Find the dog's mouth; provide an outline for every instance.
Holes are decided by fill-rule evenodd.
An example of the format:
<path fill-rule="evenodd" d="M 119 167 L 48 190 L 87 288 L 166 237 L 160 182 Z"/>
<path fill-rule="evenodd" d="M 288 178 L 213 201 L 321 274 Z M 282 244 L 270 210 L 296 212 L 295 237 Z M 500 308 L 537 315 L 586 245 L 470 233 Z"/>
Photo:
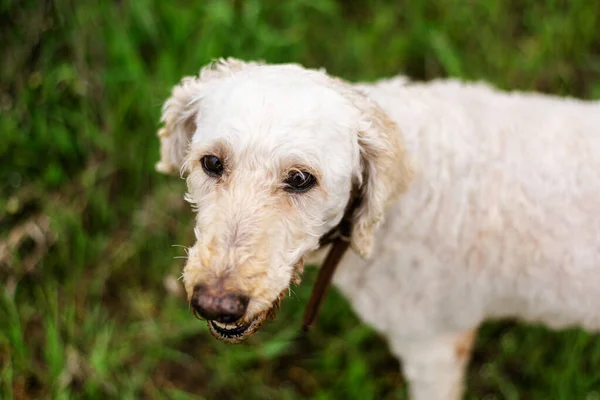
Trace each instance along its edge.
<path fill-rule="evenodd" d="M 235 344 L 236 343 L 241 343 L 257 332 L 264 322 L 268 319 L 275 319 L 276 315 L 276 311 L 280 308 L 280 303 L 287 293 L 287 289 L 282 291 L 275 301 L 272 304 L 270 308 L 260 313 L 249 323 L 241 322 L 231 324 L 223 323 L 212 320 L 208 321 L 209 330 L 214 337 L 223 342 Z"/>
<path fill-rule="evenodd" d="M 229 324 L 220 323 L 215 321 L 208 321 L 209 329 L 212 335 L 216 337 L 219 340 L 228 343 L 241 343 L 254 334 L 266 320 L 268 314 L 267 312 L 263 312 L 256 317 L 248 324 L 243 323 Z"/>

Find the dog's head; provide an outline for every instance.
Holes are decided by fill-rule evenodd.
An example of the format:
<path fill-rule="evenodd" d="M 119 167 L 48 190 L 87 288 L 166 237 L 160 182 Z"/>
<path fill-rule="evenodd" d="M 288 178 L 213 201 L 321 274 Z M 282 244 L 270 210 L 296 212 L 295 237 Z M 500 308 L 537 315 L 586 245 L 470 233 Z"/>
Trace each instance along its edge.
<path fill-rule="evenodd" d="M 188 193 L 186 197 L 197 213 L 195 228 L 196 243 L 190 249 L 183 276 L 188 298 L 195 312 L 209 321 L 210 330 L 220 341 L 241 342 L 258 329 L 286 293 L 291 282 L 298 282 L 303 268 L 303 256 L 318 248 L 320 238 L 339 223 L 349 202 L 353 186 L 357 187 L 361 202 L 354 214 L 351 241 L 353 249 L 366 258 L 371 252 L 374 231 L 382 219 L 385 209 L 406 187 L 410 174 L 396 127 L 376 104 L 347 84 L 320 71 L 309 70 L 295 65 L 265 65 L 228 59 L 206 66 L 197 77 L 184 78 L 164 104 L 162 119 L 164 126 L 159 132 L 161 143 L 161 159 L 156 168 L 163 173 L 184 173 L 187 177 Z"/>

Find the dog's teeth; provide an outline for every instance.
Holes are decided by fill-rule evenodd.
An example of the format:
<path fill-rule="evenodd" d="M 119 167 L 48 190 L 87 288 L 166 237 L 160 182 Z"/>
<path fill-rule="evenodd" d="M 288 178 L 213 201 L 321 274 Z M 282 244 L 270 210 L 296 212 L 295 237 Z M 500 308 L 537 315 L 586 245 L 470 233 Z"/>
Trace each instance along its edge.
<path fill-rule="evenodd" d="M 215 321 L 213 321 L 214 324 L 220 328 L 223 329 L 229 330 L 237 328 L 238 327 L 234 324 L 226 324 Z"/>

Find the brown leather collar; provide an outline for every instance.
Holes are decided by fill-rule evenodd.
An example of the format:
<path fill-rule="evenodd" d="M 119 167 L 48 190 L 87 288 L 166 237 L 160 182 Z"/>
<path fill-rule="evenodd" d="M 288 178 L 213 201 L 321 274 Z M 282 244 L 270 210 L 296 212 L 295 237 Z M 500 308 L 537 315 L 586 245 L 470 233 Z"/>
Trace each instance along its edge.
<path fill-rule="evenodd" d="M 358 193 L 358 189 L 354 187 L 351 194 L 350 199 L 345 211 L 343 218 L 337 226 L 320 238 L 320 248 L 331 243 L 331 247 L 323 264 L 320 269 L 304 313 L 302 326 L 305 331 L 309 329 L 315 321 L 321 305 L 324 299 L 334 273 L 342 257 L 348 248 L 350 243 L 350 239 L 355 211 L 361 203 L 361 197 Z"/>

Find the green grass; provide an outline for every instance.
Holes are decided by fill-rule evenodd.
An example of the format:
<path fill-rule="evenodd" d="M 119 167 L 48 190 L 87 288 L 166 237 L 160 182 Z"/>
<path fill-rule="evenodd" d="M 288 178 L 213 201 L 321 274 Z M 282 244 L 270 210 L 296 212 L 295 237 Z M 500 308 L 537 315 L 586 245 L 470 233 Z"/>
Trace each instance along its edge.
<path fill-rule="evenodd" d="M 587 0 L 389 1 L 182 1 L 137 0 L 118 2 L 1 0 L 0 5 L 0 160 L 0 322 L 0 399 L 50 398 L 265 399 L 331 398 L 348 399 L 404 399 L 405 387 L 396 361 L 376 334 L 358 321 L 343 298 L 335 292 L 328 297 L 317 326 L 307 337 L 299 333 L 301 316 L 315 273 L 309 270 L 303 284 L 284 303 L 281 315 L 243 346 L 219 344 L 191 314 L 183 297 L 171 288 L 183 267 L 182 250 L 172 244 L 192 245 L 192 213 L 182 199 L 184 181 L 159 176 L 152 168 L 158 157 L 157 129 L 161 103 L 181 76 L 193 74 L 214 57 L 228 56 L 326 67 L 330 73 L 354 80 L 369 80 L 402 72 L 418 80 L 446 76 L 487 80 L 504 87 L 600 99 L 600 2 Z M 468 399 L 600 399 L 600 338 L 578 331 L 554 332 L 538 327 L 499 323 L 483 326 L 469 372 Z"/>

